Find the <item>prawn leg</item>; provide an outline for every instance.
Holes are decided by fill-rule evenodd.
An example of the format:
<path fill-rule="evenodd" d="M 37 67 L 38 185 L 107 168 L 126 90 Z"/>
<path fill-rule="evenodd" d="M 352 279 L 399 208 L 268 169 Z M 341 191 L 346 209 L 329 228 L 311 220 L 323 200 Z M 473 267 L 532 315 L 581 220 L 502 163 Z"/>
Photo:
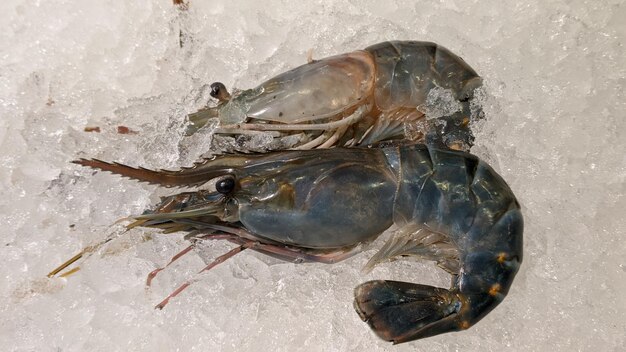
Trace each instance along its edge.
<path fill-rule="evenodd" d="M 146 286 L 150 287 L 152 281 L 158 273 L 162 271 L 171 265 L 179 259 L 191 251 L 195 248 L 195 240 L 211 239 L 215 240 L 236 238 L 236 235 L 226 234 L 209 234 L 198 237 L 193 238 L 194 242 L 190 245 L 172 257 L 168 263 L 164 266 L 156 269 L 149 273 L 146 280 Z"/>
<path fill-rule="evenodd" d="M 393 261 L 399 258 L 410 257 L 417 259 L 431 260 L 437 262 L 437 265 L 452 275 L 456 275 L 460 269 L 459 256 L 459 250 L 457 246 L 451 242 L 448 235 L 427 229 L 418 224 L 412 223 L 408 223 L 393 234 L 393 235 L 385 244 L 368 262 L 364 268 L 364 272 L 369 272 L 378 264 L 388 261 Z"/>
<path fill-rule="evenodd" d="M 297 263 L 310 262 L 314 262 L 327 264 L 331 264 L 339 262 L 351 257 L 364 249 L 359 246 L 352 248 L 342 249 L 335 251 L 326 253 L 318 252 L 308 252 L 300 249 L 257 243 L 252 249 L 256 251 L 281 260 Z"/>
<path fill-rule="evenodd" d="M 172 258 L 165 266 L 156 269 L 149 273 L 146 280 L 146 286 L 151 286 L 151 283 L 155 276 L 160 272 L 168 267 L 176 261 L 192 250 L 194 249 L 195 245 L 192 244 L 181 251 L 174 256 Z"/>
<path fill-rule="evenodd" d="M 233 243 L 239 244 L 239 246 L 218 257 L 197 273 L 197 275 L 209 270 L 246 249 L 251 249 L 256 251 L 282 260 L 296 263 L 309 262 L 315 262 L 331 264 L 344 260 L 362 251 L 360 245 L 354 248 L 342 249 L 336 251 L 325 253 L 308 253 L 300 249 L 294 249 L 277 245 L 262 243 L 243 238 L 230 234 L 211 234 L 203 236 L 197 237 L 196 240 L 203 240 L 207 239 L 214 240 L 225 239 Z M 196 246 L 193 244 L 184 249 L 173 257 L 168 264 L 161 268 L 156 269 L 148 275 L 147 286 L 150 286 L 152 280 L 158 273 L 189 252 Z M 169 302 L 173 298 L 177 296 L 193 283 L 195 279 L 191 279 L 182 284 L 154 308 L 163 309 Z"/>
<path fill-rule="evenodd" d="M 214 267 L 247 248 L 246 246 L 239 246 L 222 255 L 218 257 L 212 262 L 196 274 L 200 274 L 213 268 Z M 163 309 L 168 303 L 170 299 L 175 297 L 178 295 L 193 283 L 193 280 L 189 280 L 184 283 L 169 295 L 154 308 L 159 309 Z"/>

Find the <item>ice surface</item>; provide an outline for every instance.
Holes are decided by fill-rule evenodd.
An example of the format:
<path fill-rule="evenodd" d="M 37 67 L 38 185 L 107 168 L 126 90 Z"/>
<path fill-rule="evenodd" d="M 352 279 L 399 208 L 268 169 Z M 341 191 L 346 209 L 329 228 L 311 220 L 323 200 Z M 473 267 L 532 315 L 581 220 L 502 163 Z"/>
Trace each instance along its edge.
<path fill-rule="evenodd" d="M 0 232 L 0 317 L 0 351 L 31 351 L 194 350 L 205 351 L 503 351 L 624 351 L 626 331 L 626 158 L 626 60 L 626 5 L 623 0 L 589 1 L 490 1 L 478 0 L 396 1 L 192 1 L 184 12 L 169 1 L 12 1 L 0 2 L 0 213 L 3 217 Z M 378 339 L 352 309 L 352 289 L 359 283 L 372 278 L 389 278 L 446 286 L 448 278 L 430 263 L 401 262 L 379 267 L 366 276 L 359 270 L 372 254 L 371 250 L 337 265 L 287 264 L 252 253 L 241 254 L 200 277 L 197 283 L 160 312 L 152 307 L 209 260 L 229 250 L 227 244 L 211 243 L 160 274 L 149 291 L 144 288 L 146 275 L 187 245 L 181 234 L 163 235 L 135 229 L 83 263 L 81 271 L 67 279 L 45 279 L 45 275 L 60 262 L 116 230 L 114 220 L 139 212 L 159 198 L 154 188 L 68 164 L 71 159 L 86 156 L 151 167 L 170 168 L 189 164 L 209 145 L 205 138 L 181 144 L 183 117 L 206 103 L 205 84 L 220 80 L 230 87 L 249 88 L 278 73 L 305 62 L 309 48 L 316 59 L 393 39 L 431 40 L 460 55 L 485 78 L 483 106 L 487 118 L 478 124 L 476 153 L 500 171 L 522 203 L 525 217 L 525 261 L 507 299 L 481 322 L 466 332 L 443 335 L 395 347 Z M 125 126 L 137 134 L 118 134 L 118 126 Z M 87 127 L 100 127 L 100 133 L 83 131 Z"/>

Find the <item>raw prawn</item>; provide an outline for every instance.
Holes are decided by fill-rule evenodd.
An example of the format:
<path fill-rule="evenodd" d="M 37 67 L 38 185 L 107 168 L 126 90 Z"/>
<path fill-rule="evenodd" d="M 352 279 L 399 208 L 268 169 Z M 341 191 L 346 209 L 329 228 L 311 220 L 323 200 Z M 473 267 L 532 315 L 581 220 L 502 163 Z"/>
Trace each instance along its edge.
<path fill-rule="evenodd" d="M 338 148 L 315 150 L 283 151 L 246 155 L 221 155 L 178 171 L 155 171 L 96 160 L 78 159 L 78 164 L 165 187 L 187 187 L 187 191 L 165 197 L 154 209 L 137 216 L 129 228 L 138 226 L 160 228 L 167 232 L 186 231 L 196 240 L 227 240 L 238 246 L 203 269 L 209 269 L 246 248 L 295 263 L 308 262 L 336 263 L 359 252 L 395 223 L 397 230 L 367 264 L 367 269 L 383 262 L 408 257 L 432 260 L 453 276 L 451 287 L 447 289 L 411 283 L 381 280 L 365 282 L 356 288 L 354 306 L 359 315 L 382 339 L 399 343 L 468 328 L 480 320 L 505 298 L 522 260 L 523 219 L 518 202 L 507 184 L 489 165 L 468 153 L 418 145 L 378 148 Z M 161 308 L 188 286 L 187 281 L 156 307 Z M 50 274 L 55 275 L 79 258 L 80 253 Z M 190 246 L 172 259 L 172 262 L 191 250 Z M 161 267 L 149 275 L 148 282 L 152 280 Z"/>
<path fill-rule="evenodd" d="M 220 122 L 215 132 L 218 136 L 235 135 L 242 140 L 251 135 L 266 133 L 271 139 L 268 149 L 308 149 L 341 146 L 345 147 L 374 145 L 384 141 L 401 139 L 414 143 L 422 142 L 431 146 L 469 151 L 473 138 L 469 125 L 471 114 L 470 100 L 482 81 L 476 72 L 459 57 L 443 47 L 431 42 L 405 41 L 393 41 L 376 44 L 365 49 L 310 62 L 275 77 L 254 88 L 230 94 L 222 83 L 216 82 L 211 85 L 211 96 L 218 100 L 218 104 L 189 115 L 187 132 L 190 136 L 214 117 Z M 448 90 L 458 105 L 457 111 L 435 119 L 426 120 L 423 109 L 433 88 Z"/>

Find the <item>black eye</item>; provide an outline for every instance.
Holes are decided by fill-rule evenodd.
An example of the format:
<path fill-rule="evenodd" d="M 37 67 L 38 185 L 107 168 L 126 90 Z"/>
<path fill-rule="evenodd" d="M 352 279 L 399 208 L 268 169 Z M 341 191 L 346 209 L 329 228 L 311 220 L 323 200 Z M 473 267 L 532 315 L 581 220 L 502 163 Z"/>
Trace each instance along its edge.
<path fill-rule="evenodd" d="M 216 191 L 220 193 L 225 195 L 229 194 L 234 190 L 235 186 L 235 180 L 233 176 L 227 176 L 217 181 L 216 186 Z"/>
<path fill-rule="evenodd" d="M 220 82 L 215 82 L 210 85 L 211 90 L 210 95 L 214 98 L 219 98 L 221 93 L 222 92 L 226 92 L 226 87 Z"/>

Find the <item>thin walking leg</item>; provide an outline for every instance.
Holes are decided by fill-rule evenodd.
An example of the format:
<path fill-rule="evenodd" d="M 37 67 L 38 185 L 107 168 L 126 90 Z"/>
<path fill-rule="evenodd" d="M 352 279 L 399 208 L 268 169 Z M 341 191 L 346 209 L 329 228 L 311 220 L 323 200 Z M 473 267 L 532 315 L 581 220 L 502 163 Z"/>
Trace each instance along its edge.
<path fill-rule="evenodd" d="M 195 248 L 195 242 L 172 257 L 170 261 L 164 266 L 154 270 L 148 274 L 146 282 L 146 286 L 150 287 L 152 281 L 158 273 L 168 267 L 176 261 Z M 207 239 L 218 240 L 223 239 L 227 240 L 237 236 L 229 234 L 209 234 L 194 238 L 198 240 Z"/>
<path fill-rule="evenodd" d="M 197 273 L 199 274 L 205 271 L 209 270 L 233 256 L 247 248 L 247 246 L 243 245 L 231 250 L 223 255 L 220 256 L 200 271 Z M 184 283 L 169 295 L 161 302 L 154 307 L 158 309 L 163 309 L 168 303 L 171 298 L 173 298 L 179 294 L 192 284 L 194 280 L 193 279 Z"/>

